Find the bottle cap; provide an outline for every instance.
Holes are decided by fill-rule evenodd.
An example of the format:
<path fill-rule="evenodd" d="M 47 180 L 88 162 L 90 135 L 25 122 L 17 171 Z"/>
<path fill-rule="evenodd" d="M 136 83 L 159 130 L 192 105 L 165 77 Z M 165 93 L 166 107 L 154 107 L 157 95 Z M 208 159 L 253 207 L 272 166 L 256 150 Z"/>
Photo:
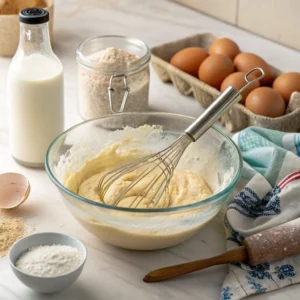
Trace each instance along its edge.
<path fill-rule="evenodd" d="M 27 24 L 40 24 L 45 23 L 49 21 L 49 12 L 43 9 L 39 8 L 26 8 L 19 12 L 19 18 L 20 22 Z"/>

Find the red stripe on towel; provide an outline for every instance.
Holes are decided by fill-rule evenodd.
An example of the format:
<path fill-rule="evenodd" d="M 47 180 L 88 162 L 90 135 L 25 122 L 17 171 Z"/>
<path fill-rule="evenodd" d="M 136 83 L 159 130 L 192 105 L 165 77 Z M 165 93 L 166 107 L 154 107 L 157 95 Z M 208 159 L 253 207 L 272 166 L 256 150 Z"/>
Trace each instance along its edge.
<path fill-rule="evenodd" d="M 290 174 L 283 179 L 278 185 L 279 188 L 281 189 L 285 188 L 288 184 L 296 180 L 299 180 L 300 178 L 300 172 L 298 171 L 299 172 L 295 172 Z"/>

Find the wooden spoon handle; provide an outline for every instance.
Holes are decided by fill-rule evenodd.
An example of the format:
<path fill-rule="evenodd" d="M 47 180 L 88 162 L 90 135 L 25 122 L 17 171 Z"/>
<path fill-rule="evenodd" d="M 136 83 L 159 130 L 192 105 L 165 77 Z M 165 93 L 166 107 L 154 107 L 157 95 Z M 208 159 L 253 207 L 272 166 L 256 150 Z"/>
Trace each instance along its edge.
<path fill-rule="evenodd" d="M 167 280 L 176 277 L 187 274 L 192 272 L 197 271 L 216 265 L 246 261 L 248 257 L 246 247 L 242 246 L 231 250 L 218 256 L 187 263 L 176 265 L 155 270 L 147 274 L 143 279 L 144 282 L 155 282 Z"/>

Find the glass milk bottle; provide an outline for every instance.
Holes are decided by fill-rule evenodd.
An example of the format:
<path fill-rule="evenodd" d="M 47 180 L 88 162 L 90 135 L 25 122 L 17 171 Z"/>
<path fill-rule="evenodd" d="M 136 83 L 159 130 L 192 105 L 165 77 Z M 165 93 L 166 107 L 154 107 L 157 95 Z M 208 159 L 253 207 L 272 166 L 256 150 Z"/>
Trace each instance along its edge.
<path fill-rule="evenodd" d="M 31 167 L 42 167 L 47 149 L 54 138 L 64 130 L 64 111 L 63 68 L 61 62 L 53 52 L 51 47 L 48 28 L 49 14 L 47 11 L 39 8 L 29 8 L 21 11 L 19 16 L 20 22 L 20 36 L 19 45 L 16 53 L 12 60 L 9 70 L 7 84 L 7 92 L 9 111 L 9 127 L 10 147 L 12 156 L 19 163 Z"/>

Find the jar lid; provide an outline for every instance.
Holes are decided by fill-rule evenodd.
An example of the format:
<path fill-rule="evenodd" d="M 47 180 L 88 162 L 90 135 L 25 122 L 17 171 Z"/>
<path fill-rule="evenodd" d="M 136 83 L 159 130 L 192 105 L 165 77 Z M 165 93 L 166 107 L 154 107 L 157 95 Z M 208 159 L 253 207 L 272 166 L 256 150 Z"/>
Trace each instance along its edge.
<path fill-rule="evenodd" d="M 40 24 L 45 23 L 49 21 L 49 12 L 43 9 L 39 8 L 27 8 L 20 11 L 19 16 L 19 17 L 20 22 L 27 24 Z"/>

